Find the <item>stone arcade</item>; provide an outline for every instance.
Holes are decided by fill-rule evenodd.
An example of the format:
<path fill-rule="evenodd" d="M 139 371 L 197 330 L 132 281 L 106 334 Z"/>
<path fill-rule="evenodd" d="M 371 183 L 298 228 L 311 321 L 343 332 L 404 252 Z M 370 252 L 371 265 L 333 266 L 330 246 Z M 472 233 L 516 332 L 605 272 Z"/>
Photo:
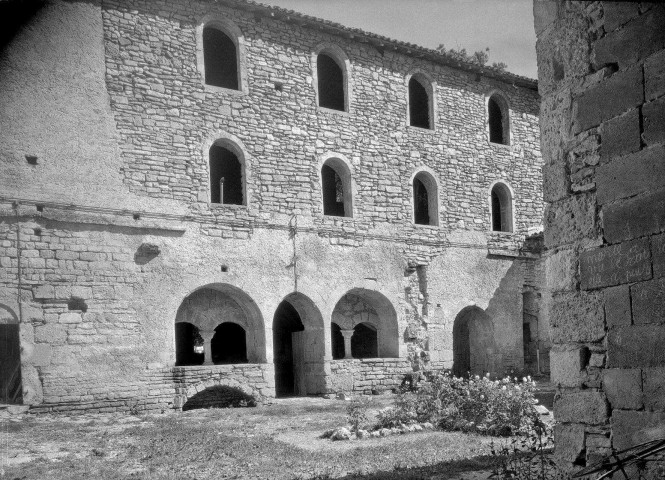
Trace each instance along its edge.
<path fill-rule="evenodd" d="M 2 402 L 22 402 L 37 410 L 87 409 L 93 411 L 178 408 L 209 387 L 225 386 L 259 398 L 392 389 L 413 368 L 452 368 L 461 373 L 502 372 L 511 367 L 547 368 L 548 331 L 540 313 L 539 236 L 543 209 L 536 81 L 462 62 L 426 49 L 288 11 L 241 0 L 195 1 L 53 1 L 12 13 L 10 36 L 0 55 L 0 183 L 0 336 L 12 348 L 3 351 Z"/>

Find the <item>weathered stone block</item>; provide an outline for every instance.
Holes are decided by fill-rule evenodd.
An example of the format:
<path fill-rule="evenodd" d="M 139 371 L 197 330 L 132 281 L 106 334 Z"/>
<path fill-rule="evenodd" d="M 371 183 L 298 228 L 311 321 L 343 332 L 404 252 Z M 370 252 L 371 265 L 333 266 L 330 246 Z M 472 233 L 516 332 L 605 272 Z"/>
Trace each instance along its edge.
<path fill-rule="evenodd" d="M 603 373 L 603 387 L 612 408 L 633 409 L 640 409 L 642 406 L 642 374 L 640 369 L 606 369 Z"/>
<path fill-rule="evenodd" d="M 665 230 L 665 188 L 655 192 L 642 195 L 603 206 L 602 211 L 603 215 L 604 237 L 610 243 L 617 243 L 622 241 L 640 237 Z"/>
<path fill-rule="evenodd" d="M 653 440 L 653 432 L 655 431 L 662 436 L 660 429 L 665 428 L 665 413 L 657 413 L 637 411 L 621 410 L 614 410 L 611 422 L 612 429 L 613 447 L 618 450 L 621 450 L 649 440 Z"/>
<path fill-rule="evenodd" d="M 583 94 L 576 99 L 574 109 L 576 113 L 573 126 L 576 133 L 595 127 L 604 121 L 619 115 L 643 103 L 643 76 L 641 67 L 618 72 L 595 86 L 586 90 Z"/>
<path fill-rule="evenodd" d="M 54 298 L 55 294 L 55 288 L 51 285 L 41 285 L 33 288 L 33 295 L 35 299 L 50 299 Z"/>
<path fill-rule="evenodd" d="M 652 265 L 654 278 L 657 278 L 665 276 L 665 234 L 655 236 L 651 236 Z M 665 196 L 664 194 L 663 203 L 663 208 L 665 208 Z"/>
<path fill-rule="evenodd" d="M 52 354 L 52 348 L 50 344 L 36 344 L 31 355 L 29 360 L 32 365 L 40 367 L 48 366 L 51 362 Z"/>
<path fill-rule="evenodd" d="M 646 100 L 651 100 L 665 94 L 665 49 L 663 51 L 656 53 L 647 59 L 644 65 L 645 85 Z"/>
<path fill-rule="evenodd" d="M 60 324 L 46 324 L 46 325 L 35 326 L 35 342 L 39 343 L 41 342 L 53 344 L 63 344 L 66 339 L 66 327 Z"/>
<path fill-rule="evenodd" d="M 569 249 L 565 250 L 559 250 L 545 258 L 545 270 L 546 288 L 552 292 L 565 291 L 571 291 L 576 289 L 577 283 L 577 257 L 574 250 Z"/>
<path fill-rule="evenodd" d="M 561 461 L 568 463 L 573 463 L 582 455 L 585 449 L 585 426 L 578 423 L 576 424 L 557 424 L 554 428 L 554 436 L 556 444 L 555 456 Z"/>
<path fill-rule="evenodd" d="M 609 64 L 618 64 L 621 69 L 631 66 L 655 52 L 663 48 L 665 44 L 665 12 L 659 9 L 654 9 L 628 22 L 622 29 L 610 32 L 594 43 L 594 64 L 596 68 Z M 605 2 L 603 8 L 610 8 L 611 13 L 614 5 L 617 10 L 615 15 L 610 14 L 610 25 L 620 24 L 631 18 L 634 12 L 627 16 L 624 10 L 630 7 L 621 7 L 617 8 L 614 2 Z"/>
<path fill-rule="evenodd" d="M 552 202 L 563 199 L 568 195 L 570 184 L 570 178 L 565 165 L 563 162 L 559 162 L 552 164 L 547 164 L 543 166 L 543 197 L 545 202 Z"/>
<path fill-rule="evenodd" d="M 665 178 L 665 146 L 654 146 L 635 153 L 618 158 L 606 164 L 600 165 L 596 171 L 597 200 L 599 204 L 603 204 L 642 193 L 653 191 L 662 188 L 662 178 Z"/>
<path fill-rule="evenodd" d="M 665 323 L 665 278 L 661 277 L 650 281 L 636 284 L 631 286 L 632 310 L 632 316 L 634 324 L 660 323 Z"/>
<path fill-rule="evenodd" d="M 622 326 L 627 326 L 631 324 L 631 309 L 629 285 L 622 285 L 609 288 L 603 290 L 605 302 L 605 318 L 608 328 L 614 328 Z"/>
<path fill-rule="evenodd" d="M 659 99 L 646 104 L 642 106 L 643 122 L 643 130 L 642 138 L 647 145 L 653 145 L 665 142 L 665 97 Z"/>
<path fill-rule="evenodd" d="M 601 162 L 605 163 L 613 158 L 640 150 L 641 146 L 640 129 L 640 121 L 638 109 L 633 109 L 623 115 L 608 121 L 604 122 L 600 128 L 601 140 L 601 147 L 600 152 Z"/>
<path fill-rule="evenodd" d="M 545 211 L 545 228 L 544 232 L 545 244 L 548 248 L 572 243 L 585 238 L 591 238 L 597 236 L 597 230 L 595 210 L 595 195 L 590 194 L 572 196 L 560 201 L 549 204 Z"/>
<path fill-rule="evenodd" d="M 644 370 L 644 383 L 643 387 L 644 397 L 644 405 L 648 410 L 665 411 L 665 368 L 650 368 Z"/>
<path fill-rule="evenodd" d="M 649 324 L 651 325 L 635 325 L 613 329 L 608 332 L 608 368 L 656 367 L 665 366 L 665 329 L 665 325 Z"/>
<path fill-rule="evenodd" d="M 550 301 L 550 318 L 552 338 L 555 343 L 581 342 L 593 342 L 601 339 L 605 336 L 603 302 L 602 295 L 594 293 L 566 293 L 553 296 Z"/>
<path fill-rule="evenodd" d="M 82 318 L 80 313 L 68 313 L 70 312 L 66 313 L 60 314 L 59 319 L 59 323 L 64 324 L 73 324 L 80 323 L 82 322 Z"/>
<path fill-rule="evenodd" d="M 628 283 L 651 278 L 651 258 L 649 240 L 645 238 L 626 242 L 620 244 L 598 248 L 580 253 L 580 269 L 581 289 L 586 290 Z"/>
<path fill-rule="evenodd" d="M 639 15 L 639 6 L 637 3 L 625 2 L 608 2 L 603 4 L 603 24 L 606 32 L 611 32 L 630 21 L 630 20 Z"/>
<path fill-rule="evenodd" d="M 555 345 L 550 352 L 550 369 L 552 382 L 557 385 L 568 387 L 576 387 L 582 384 L 581 372 L 584 367 L 588 357 L 588 350 L 578 346 L 570 345 Z"/>
<path fill-rule="evenodd" d="M 556 396 L 554 403 L 554 415 L 558 422 L 565 423 L 581 423 L 593 425 L 604 424 L 608 418 L 608 407 L 606 398 L 604 392 L 592 391 L 578 391 L 576 392 L 565 392 Z"/>

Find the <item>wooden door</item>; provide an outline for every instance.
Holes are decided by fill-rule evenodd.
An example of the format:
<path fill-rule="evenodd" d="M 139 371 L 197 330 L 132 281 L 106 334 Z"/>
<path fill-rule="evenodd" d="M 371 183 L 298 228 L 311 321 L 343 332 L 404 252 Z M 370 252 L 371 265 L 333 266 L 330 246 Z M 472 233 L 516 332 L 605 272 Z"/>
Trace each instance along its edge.
<path fill-rule="evenodd" d="M 294 386 L 294 394 L 297 396 L 303 396 L 307 395 L 305 377 L 305 331 L 292 332 L 292 354 L 293 364 Z"/>
<path fill-rule="evenodd" d="M 22 392 L 20 362 L 20 351 L 19 328 L 19 324 L 0 324 L 0 403 L 17 404 L 22 404 Z"/>

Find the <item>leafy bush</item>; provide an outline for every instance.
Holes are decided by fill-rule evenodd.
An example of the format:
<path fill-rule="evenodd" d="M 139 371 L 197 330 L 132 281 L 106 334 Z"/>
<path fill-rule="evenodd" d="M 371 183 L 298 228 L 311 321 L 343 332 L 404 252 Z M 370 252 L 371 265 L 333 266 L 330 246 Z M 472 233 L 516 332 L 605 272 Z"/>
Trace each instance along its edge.
<path fill-rule="evenodd" d="M 398 394 L 394 406 L 379 413 L 377 428 L 389 428 L 403 424 L 430 422 L 445 430 L 472 431 L 485 434 L 507 436 L 528 431 L 532 426 L 532 420 L 537 414 L 535 407 L 536 401 L 533 395 L 534 385 L 530 378 L 525 378 L 521 381 L 507 377 L 501 380 L 490 380 L 489 375 L 467 379 L 459 378 L 446 373 L 438 375 L 433 375 L 414 392 L 403 392 Z"/>
<path fill-rule="evenodd" d="M 368 420 L 368 412 L 371 401 L 371 397 L 367 398 L 358 398 L 351 400 L 347 406 L 347 419 L 352 427 L 352 431 L 357 432 Z"/>

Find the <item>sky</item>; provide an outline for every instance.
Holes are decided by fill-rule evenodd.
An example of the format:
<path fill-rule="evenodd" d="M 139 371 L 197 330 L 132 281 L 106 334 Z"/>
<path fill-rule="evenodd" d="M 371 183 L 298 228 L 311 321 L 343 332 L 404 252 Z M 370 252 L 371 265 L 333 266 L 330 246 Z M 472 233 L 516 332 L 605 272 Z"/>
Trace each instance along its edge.
<path fill-rule="evenodd" d="M 442 43 L 448 48 L 465 48 L 469 53 L 490 47 L 490 62 L 505 62 L 508 66 L 508 71 L 532 78 L 537 77 L 535 45 L 536 40 L 533 24 L 532 0 L 256 0 L 262 3 L 277 6 L 340 23 L 346 26 L 360 28 L 364 30 L 429 48 L 435 48 Z"/>

